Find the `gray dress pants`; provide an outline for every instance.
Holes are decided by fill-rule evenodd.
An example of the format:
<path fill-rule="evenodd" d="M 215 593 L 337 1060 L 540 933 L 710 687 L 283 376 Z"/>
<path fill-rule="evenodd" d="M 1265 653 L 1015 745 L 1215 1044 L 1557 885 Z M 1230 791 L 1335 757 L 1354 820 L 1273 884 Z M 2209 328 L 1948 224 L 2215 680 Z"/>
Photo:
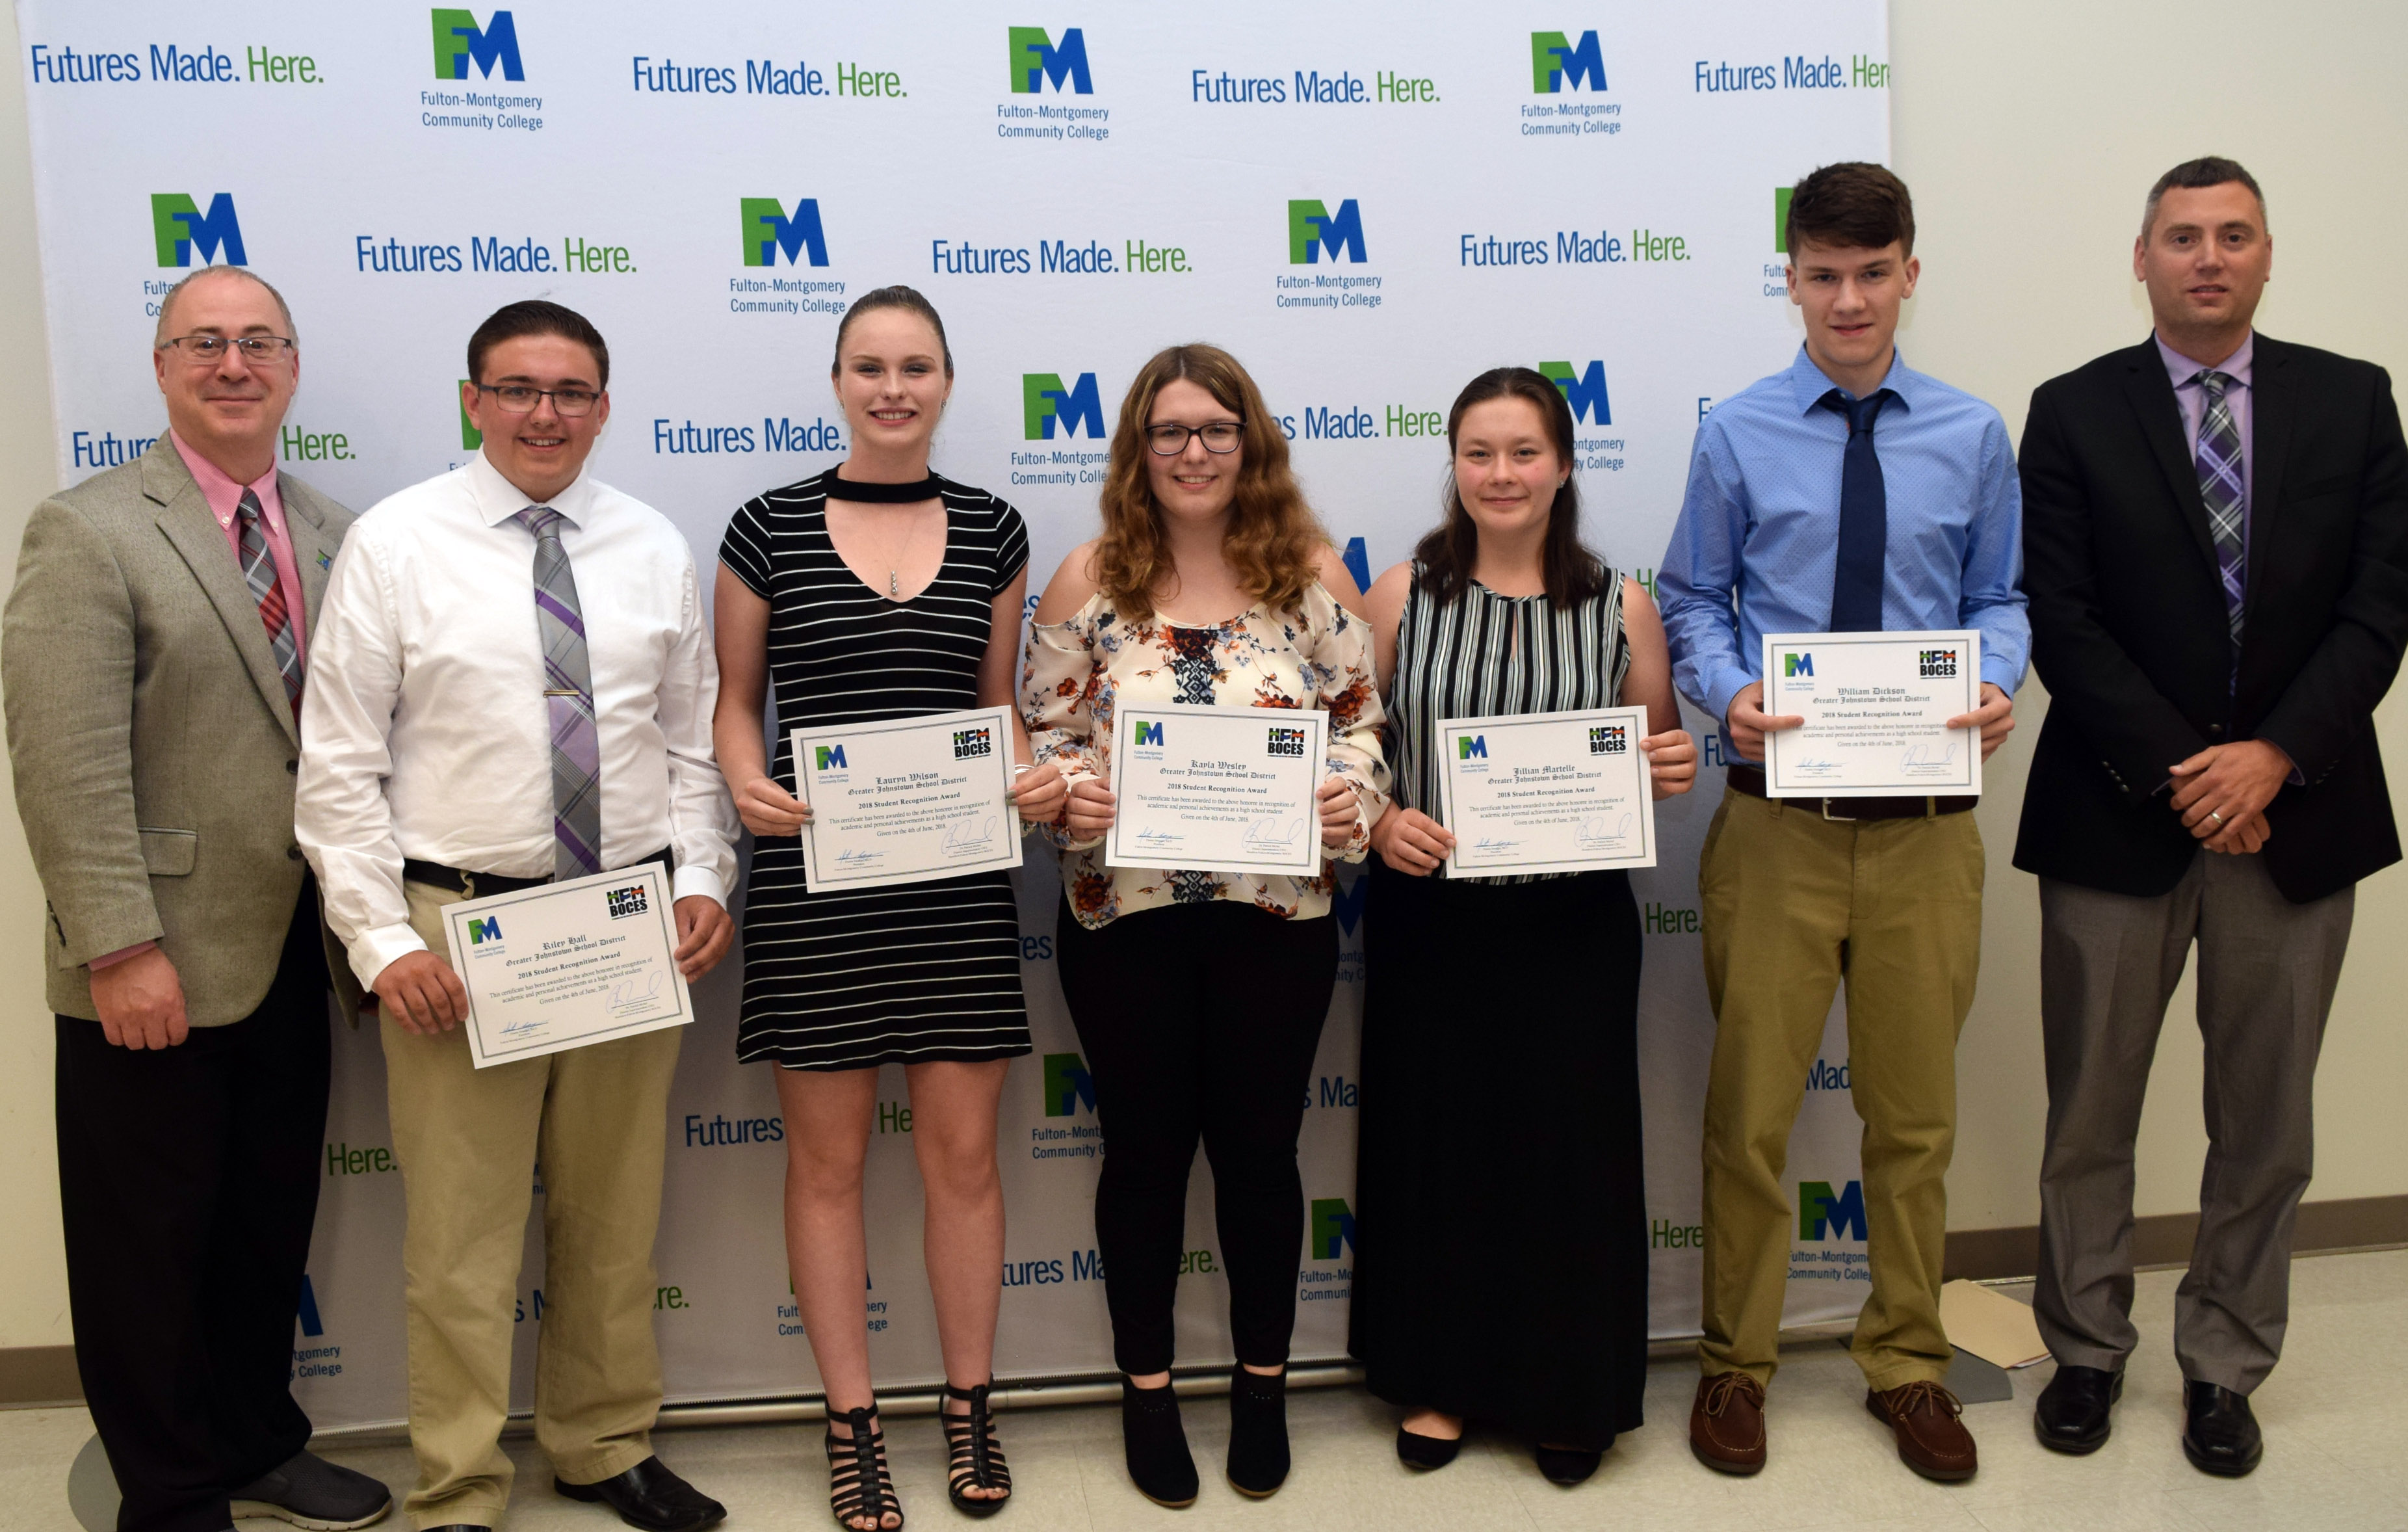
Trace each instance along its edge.
<path fill-rule="evenodd" d="M 2201 1181 L 2200 1221 L 2187 1273 L 2177 1291 L 2174 1346 L 2184 1377 L 2248 1394 L 2276 1364 L 2287 1322 L 2288 1269 L 2297 1207 L 2313 1173 L 2313 1078 L 2352 922 L 2354 888 L 2300 906 L 2280 895 L 2259 857 L 2200 852 L 2176 888 L 2158 897 L 2134 897 L 2042 878 L 2043 1027 L 2049 1105 L 2041 1182 L 2040 1265 L 2034 1304 L 2042 1334 L 2057 1363 L 2119 1370 L 2139 1339 L 2131 1322 L 2134 1149 L 2151 1063 L 2166 1010 L 2195 939 L 2199 947 L 2198 1021 L 2205 1050 L 2203 1105 L 2209 1145 Z"/>

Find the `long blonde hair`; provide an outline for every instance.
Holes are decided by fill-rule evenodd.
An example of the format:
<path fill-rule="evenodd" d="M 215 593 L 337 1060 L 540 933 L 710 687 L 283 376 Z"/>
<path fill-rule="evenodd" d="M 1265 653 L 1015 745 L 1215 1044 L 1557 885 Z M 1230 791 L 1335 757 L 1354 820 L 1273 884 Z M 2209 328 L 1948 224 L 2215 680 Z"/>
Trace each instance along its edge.
<path fill-rule="evenodd" d="M 1222 552 L 1248 593 L 1274 612 L 1294 610 L 1317 577 L 1320 555 L 1331 543 L 1293 476 L 1287 443 L 1249 374 L 1229 352 L 1199 342 L 1157 352 L 1140 371 L 1123 402 L 1111 448 L 1108 474 L 1099 497 L 1104 530 L 1094 551 L 1095 578 L 1117 612 L 1129 621 L 1144 621 L 1154 616 L 1153 591 L 1174 569 L 1149 478 L 1150 450 L 1144 436 L 1153 403 L 1164 385 L 1182 379 L 1196 383 L 1239 417 L 1243 426 L 1241 464 Z"/>

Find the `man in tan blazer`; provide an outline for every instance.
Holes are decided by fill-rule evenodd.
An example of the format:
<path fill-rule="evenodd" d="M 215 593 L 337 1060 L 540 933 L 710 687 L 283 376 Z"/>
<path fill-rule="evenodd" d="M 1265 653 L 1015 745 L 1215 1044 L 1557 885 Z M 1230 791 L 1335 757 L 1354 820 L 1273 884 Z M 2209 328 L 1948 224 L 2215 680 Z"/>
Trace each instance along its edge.
<path fill-rule="evenodd" d="M 317 1199 L 329 1076 L 328 987 L 341 981 L 352 1014 L 359 995 L 339 960 L 329 966 L 317 894 L 292 832 L 305 651 L 333 557 L 353 517 L 275 465 L 278 434 L 300 371 L 289 308 L 265 281 L 230 265 L 194 273 L 164 301 L 153 358 L 170 429 L 139 458 L 46 499 L 29 519 L 0 631 L 0 672 L 18 809 L 45 893 L 48 1000 L 56 1016 L 56 1125 L 70 1299 L 82 1386 L 122 1495 L 121 1532 L 223 1532 L 236 1516 L 273 1516 L 315 1528 L 358 1528 L 383 1517 L 391 1500 L 383 1484 L 307 1453 L 311 1425 L 289 1392 L 290 1346 Z"/>

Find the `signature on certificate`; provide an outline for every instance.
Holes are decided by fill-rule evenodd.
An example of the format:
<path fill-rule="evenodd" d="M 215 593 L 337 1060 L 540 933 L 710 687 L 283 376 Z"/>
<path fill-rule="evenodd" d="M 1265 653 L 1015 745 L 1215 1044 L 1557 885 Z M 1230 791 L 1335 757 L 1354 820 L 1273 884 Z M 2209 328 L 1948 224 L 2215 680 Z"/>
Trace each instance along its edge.
<path fill-rule="evenodd" d="M 1840 763 L 1826 758 L 1810 756 L 1792 760 L 1787 764 L 1790 771 L 1796 775 L 1811 777 L 1836 774 L 1841 768 Z"/>
<path fill-rule="evenodd" d="M 993 815 L 982 821 L 974 816 L 951 823 L 946 827 L 941 845 L 942 853 L 950 857 L 961 857 L 983 854 L 992 849 L 996 839 L 997 821 Z"/>
<path fill-rule="evenodd" d="M 840 852 L 834 860 L 839 867 L 860 867 L 872 866 L 884 858 L 885 852 L 882 850 L 853 849 Z"/>
<path fill-rule="evenodd" d="M 505 1038 L 519 1038 L 539 1030 L 548 1024 L 538 1018 L 506 1024 L 499 1030 L 499 1037 Z"/>
<path fill-rule="evenodd" d="M 655 967 L 647 975 L 631 975 L 618 982 L 611 990 L 608 1002 L 614 1012 L 623 1012 L 631 1009 L 647 1008 L 658 998 L 667 977 L 666 968 Z M 644 981 L 638 990 L 639 978 Z"/>
<path fill-rule="evenodd" d="M 1582 822 L 1576 831 L 1578 841 L 1584 850 L 1611 852 L 1625 844 L 1635 827 L 1636 814 L 1626 812 L 1617 818 L 1611 815 L 1597 816 Z"/>
<path fill-rule="evenodd" d="M 1302 818 L 1291 819 L 1283 824 L 1276 816 L 1253 822 L 1243 833 L 1243 842 L 1247 849 L 1270 852 L 1286 850 L 1294 845 L 1303 824 Z"/>
<path fill-rule="evenodd" d="M 1150 827 L 1138 832 L 1135 838 L 1136 842 L 1140 848 L 1153 849 L 1174 849 L 1182 844 L 1185 837 L 1183 832 Z"/>
<path fill-rule="evenodd" d="M 1517 838 L 1484 834 L 1474 841 L 1471 848 L 1476 853 L 1496 854 L 1506 852 L 1517 848 L 1521 843 Z"/>
<path fill-rule="evenodd" d="M 1908 747 L 1902 757 L 1901 767 L 1905 770 L 1939 771 L 1953 768 L 1961 744 L 1952 742 L 1943 747 L 1918 744 Z"/>

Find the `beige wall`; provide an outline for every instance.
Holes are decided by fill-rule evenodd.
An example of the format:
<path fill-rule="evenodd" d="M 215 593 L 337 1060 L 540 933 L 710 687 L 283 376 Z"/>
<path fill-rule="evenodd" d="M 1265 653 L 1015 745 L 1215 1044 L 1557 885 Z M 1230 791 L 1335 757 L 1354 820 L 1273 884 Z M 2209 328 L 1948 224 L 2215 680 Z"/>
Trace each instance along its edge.
<path fill-rule="evenodd" d="M 2386 183 L 2408 156 L 2408 133 L 2387 69 L 2408 51 L 2408 10 L 2392 0 L 2269 7 L 2226 0 L 2107 5 L 2096 0 L 1892 0 L 1896 162 L 1919 195 L 1925 279 L 1902 342 L 1913 363 L 1994 401 L 2018 429 L 2028 391 L 2046 377 L 2145 334 L 2147 310 L 2127 271 L 2142 193 L 2166 165 L 2204 151 L 2241 157 L 2268 187 L 2280 258 L 2262 322 L 2279 336 L 2408 365 L 2408 310 L 2382 298 L 2379 273 L 2408 241 L 2408 211 Z M 1981 822 L 1992 850 L 1985 983 L 1962 1049 L 1963 1130 L 1952 1183 L 1952 1225 L 1970 1228 L 2031 1224 L 2042 1110 L 2036 1024 L 2037 916 L 2032 881 L 2007 866 L 2028 746 L 2044 704 L 2036 683 L 2024 694 L 2025 729 L 1996 761 Z M 38 979 L 39 895 L 11 811 L 0 807 L 0 942 L 17 960 L 0 966 L 0 1348 L 68 1341 L 50 1141 L 49 1024 Z M 2391 871 L 2361 890 L 2358 931 L 2320 1076 L 2318 1199 L 2408 1193 L 2408 1029 L 2400 1025 L 2408 954 L 2397 938 L 2408 911 L 2408 871 Z M 0 579 L 11 572 L 21 517 L 56 480 L 29 187 L 22 65 L 12 14 L 0 10 L 10 64 L 0 71 Z M 2178 1018 L 2159 1062 L 2143 1130 L 2140 1212 L 2192 1209 L 2201 1156 L 2197 1037 Z M 2408 706 L 2396 692 L 2378 718 L 2395 770 L 2408 772 Z"/>

